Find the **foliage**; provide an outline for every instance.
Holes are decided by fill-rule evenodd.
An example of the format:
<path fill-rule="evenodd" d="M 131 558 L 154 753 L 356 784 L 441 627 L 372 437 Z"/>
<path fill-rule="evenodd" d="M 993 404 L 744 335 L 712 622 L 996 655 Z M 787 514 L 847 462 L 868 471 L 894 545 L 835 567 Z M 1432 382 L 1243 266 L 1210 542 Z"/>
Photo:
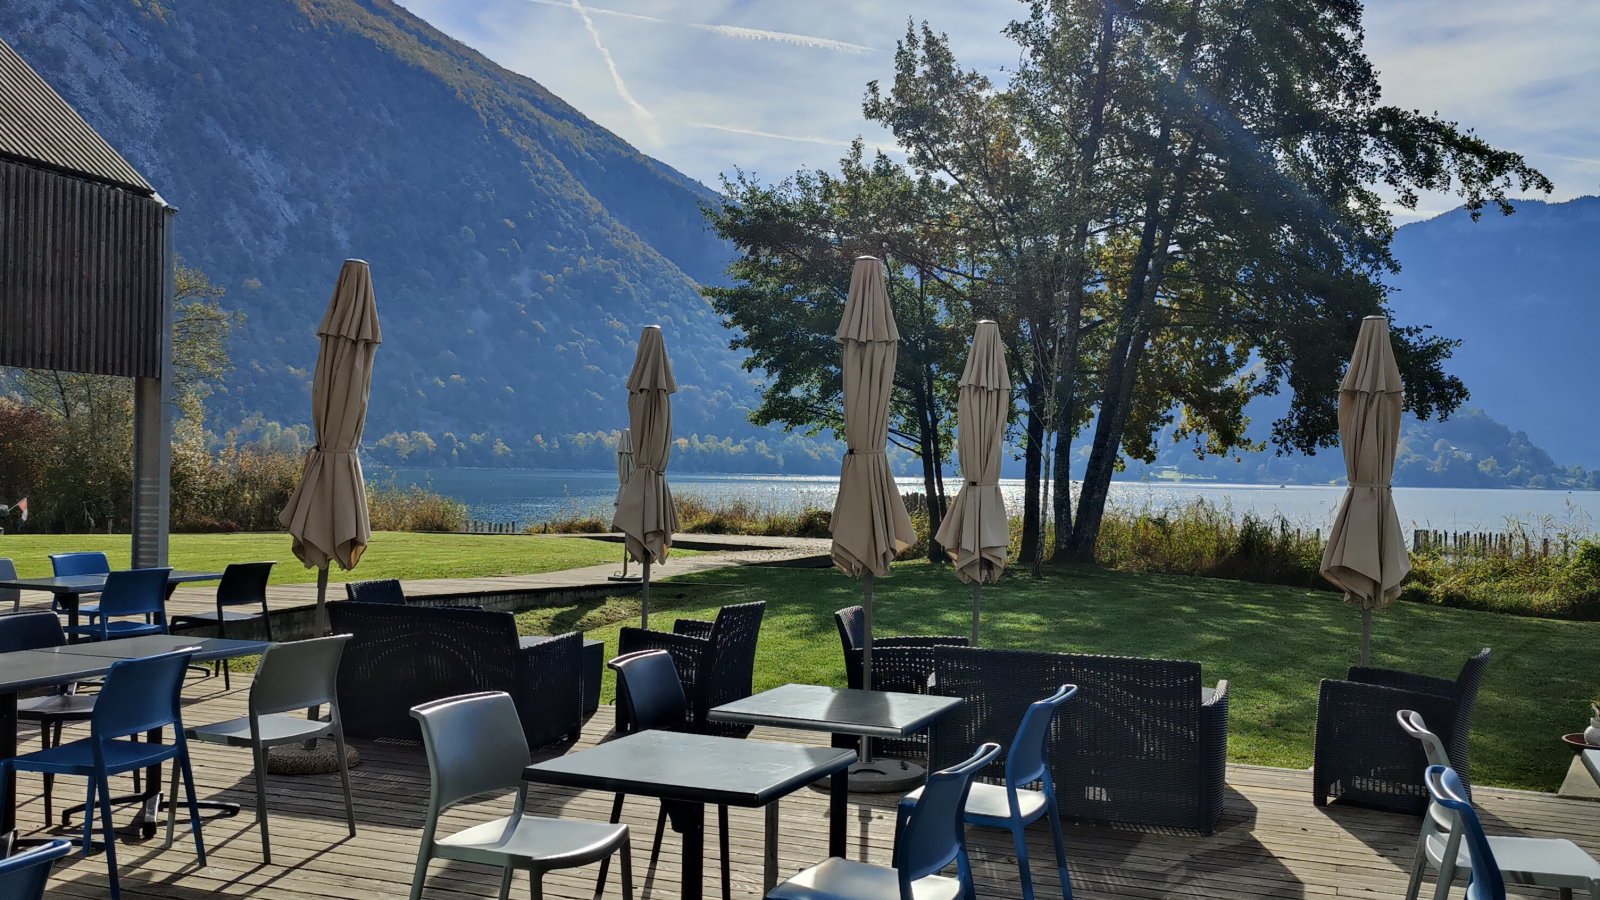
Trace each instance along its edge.
<path fill-rule="evenodd" d="M 1319 680 L 1342 677 L 1359 656 L 1361 613 L 1328 592 L 1202 578 L 1155 576 L 1072 566 L 1045 569 L 1038 580 L 1009 573 L 983 590 L 982 644 L 987 647 L 1122 655 L 1199 661 L 1207 684 L 1226 678 L 1230 685 L 1229 762 L 1303 769 L 1310 766 Z M 1549 791 L 1559 788 L 1572 756 L 1554 737 L 1581 728 L 1590 715 L 1585 700 L 1600 691 L 1600 660 L 1592 650 L 1600 636 L 1600 624 L 1517 618 L 1401 602 L 1375 615 L 1372 639 L 1373 665 L 1452 678 L 1463 660 L 1487 644 L 1494 650 L 1475 708 L 1471 740 L 1474 780 L 1480 784 Z M 767 604 L 755 665 L 755 690 L 796 682 L 843 686 L 844 672 L 832 612 L 860 601 L 861 582 L 834 571 L 743 567 L 674 578 L 651 590 L 652 613 L 666 622 L 676 617 L 710 619 L 722 604 L 762 600 Z M 971 594 L 946 568 L 916 562 L 897 564 L 892 576 L 875 582 L 875 616 L 879 635 L 966 634 L 970 628 Z M 615 651 L 618 628 L 638 619 L 637 597 L 618 596 L 567 607 L 529 611 L 518 616 L 525 633 L 557 633 L 580 627 Z M 612 681 L 608 678 L 601 702 L 609 702 Z"/>
<path fill-rule="evenodd" d="M 1248 513 L 1236 518 L 1231 510 L 1199 500 L 1174 508 L 1110 509 L 1104 519 L 1096 549 L 1096 563 L 1115 570 L 1144 573 L 1210 577 L 1329 590 L 1331 586 L 1318 574 L 1325 545 L 1312 533 L 1290 528 L 1284 520 L 1273 522 Z"/>
<path fill-rule="evenodd" d="M 387 480 L 377 479 L 367 481 L 367 499 L 371 528 L 376 531 L 453 532 L 461 530 L 468 518 L 468 509 L 466 504 L 452 498 L 448 498 L 418 484 L 399 486 L 392 475 Z"/>
<path fill-rule="evenodd" d="M 1564 522 L 1549 518 L 1508 520 L 1499 534 L 1504 535 L 1504 547 L 1455 549 L 1428 547 L 1412 554 L 1412 571 L 1403 586 L 1402 599 L 1429 604 L 1545 618 L 1600 620 L 1600 549 L 1587 520 L 1570 518 Z"/>

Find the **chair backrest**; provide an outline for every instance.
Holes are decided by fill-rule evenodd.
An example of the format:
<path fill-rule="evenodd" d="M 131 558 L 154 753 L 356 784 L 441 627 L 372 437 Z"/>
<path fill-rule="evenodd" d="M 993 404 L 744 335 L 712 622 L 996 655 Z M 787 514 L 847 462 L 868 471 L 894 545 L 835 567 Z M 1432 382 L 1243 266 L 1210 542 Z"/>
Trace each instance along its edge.
<path fill-rule="evenodd" d="M 263 653 L 252 683 L 249 703 L 251 712 L 256 715 L 267 715 L 329 703 L 338 715 L 337 678 L 339 662 L 351 634 L 341 634 L 293 642 L 274 643 Z"/>
<path fill-rule="evenodd" d="M 851 650 L 860 650 L 864 639 L 864 608 L 858 605 L 838 610 L 834 616 L 838 632 L 840 636 L 842 648 L 848 657 Z"/>
<path fill-rule="evenodd" d="M 671 655 L 665 650 L 654 649 L 625 654 L 607 663 L 617 673 L 616 702 L 622 711 L 617 720 L 625 724 L 629 733 L 650 730 L 682 731 L 685 719 L 686 697 Z"/>
<path fill-rule="evenodd" d="M 108 574 L 100 598 L 99 609 L 102 617 L 116 617 L 149 614 L 165 615 L 165 602 L 168 591 L 168 580 L 172 569 L 163 567 L 114 571 Z"/>
<path fill-rule="evenodd" d="M 1411 710 L 1399 710 L 1396 715 L 1399 724 L 1402 729 L 1421 744 L 1429 766 L 1450 766 L 1451 762 L 1444 746 L 1439 737 L 1429 730 L 1421 714 Z M 1428 807 L 1428 814 L 1433 823 L 1435 831 L 1447 835 L 1453 830 L 1455 818 L 1448 810 L 1436 802 L 1430 800 Z"/>
<path fill-rule="evenodd" d="M 217 590 L 217 601 L 220 606 L 249 604 L 260 605 L 265 601 L 267 584 L 275 561 L 230 564 L 225 568 Z"/>
<path fill-rule="evenodd" d="M 392 579 L 385 579 L 345 583 L 347 598 L 355 602 L 391 605 L 405 605 L 406 601 L 400 581 Z"/>
<path fill-rule="evenodd" d="M 521 787 L 522 770 L 530 763 L 530 754 L 514 702 L 507 693 L 495 691 L 471 694 L 434 701 L 413 707 L 411 714 L 420 725 L 431 774 L 431 809 L 436 814 L 470 797 L 490 791 Z"/>
<path fill-rule="evenodd" d="M 83 575 L 103 574 L 111 572 L 105 553 L 96 551 L 50 554 L 53 572 L 56 577 L 65 577 Z"/>
<path fill-rule="evenodd" d="M 1452 699 L 1457 702 L 1457 720 L 1464 721 L 1469 718 L 1478 692 L 1482 676 L 1492 652 L 1490 648 L 1486 647 L 1465 662 L 1454 683 L 1451 693 Z"/>
<path fill-rule="evenodd" d="M 18 574 L 12 559 L 0 557 L 0 580 L 16 579 Z M 0 588 L 0 603 L 16 603 L 20 601 L 21 593 L 18 589 Z"/>
<path fill-rule="evenodd" d="M 50 648 L 65 645 L 65 636 L 56 613 L 48 611 L 33 611 L 0 615 L 0 652 Z"/>
<path fill-rule="evenodd" d="M 764 600 L 722 607 L 714 621 L 709 638 L 711 644 L 705 670 L 696 683 L 701 688 L 700 701 L 707 710 L 723 703 L 748 696 L 751 692 L 755 657 L 765 606 Z"/>
<path fill-rule="evenodd" d="M 0 860 L 0 896 L 13 900 L 41 900 L 54 862 L 71 851 L 72 843 L 66 840 L 55 840 L 47 844 L 24 851 Z"/>
<path fill-rule="evenodd" d="M 1447 766 L 1430 766 L 1425 772 L 1425 782 L 1431 799 L 1455 814 L 1470 858 L 1472 875 L 1465 894 L 1466 900 L 1505 900 L 1506 894 L 1503 876 L 1495 860 L 1490 845 L 1473 808 L 1464 795 L 1464 788 L 1456 772 Z"/>
<path fill-rule="evenodd" d="M 1051 734 L 1051 723 L 1060 705 L 1077 693 L 1077 685 L 1062 685 L 1052 696 L 1032 703 L 1025 713 L 1008 753 L 1005 765 L 1007 783 L 1016 788 L 1039 780 L 1048 774 L 1048 746 Z"/>
<path fill-rule="evenodd" d="M 958 765 L 930 774 L 915 807 L 902 825 L 895 839 L 895 865 L 898 870 L 902 898 L 912 897 L 908 883 L 941 871 L 959 856 L 965 845 L 965 806 L 974 775 L 998 756 L 1002 748 L 993 742 L 981 745 L 971 757 Z"/>
<path fill-rule="evenodd" d="M 99 740 L 122 737 L 172 725 L 181 736 L 181 690 L 183 678 L 192 653 L 188 649 L 174 652 L 113 663 L 105 678 L 92 712 L 90 721 L 92 738 Z"/>

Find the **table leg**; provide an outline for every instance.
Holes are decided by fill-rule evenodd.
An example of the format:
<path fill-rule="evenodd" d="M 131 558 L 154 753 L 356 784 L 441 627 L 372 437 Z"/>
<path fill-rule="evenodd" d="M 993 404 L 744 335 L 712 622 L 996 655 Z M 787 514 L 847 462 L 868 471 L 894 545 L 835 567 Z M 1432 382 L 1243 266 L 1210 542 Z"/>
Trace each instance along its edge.
<path fill-rule="evenodd" d="M 703 900 L 704 830 L 704 804 L 679 801 L 663 801 L 674 830 L 682 836 L 682 877 L 680 893 L 681 900 Z"/>
<path fill-rule="evenodd" d="M 17 742 L 17 695 L 13 693 L 0 695 L 0 759 L 8 760 L 16 756 Z M 0 838 L 8 843 L 14 838 L 15 822 L 15 800 L 16 782 L 14 770 L 9 770 L 0 787 L 3 796 L 0 800 Z"/>
<path fill-rule="evenodd" d="M 847 802 L 848 786 L 848 768 L 831 775 L 830 798 L 829 857 L 846 858 L 846 818 L 848 814 Z"/>
<path fill-rule="evenodd" d="M 80 603 L 80 595 L 73 593 L 59 594 L 60 603 L 66 609 L 68 622 L 68 642 L 74 644 L 80 642 L 80 636 L 77 631 L 80 623 L 79 607 Z"/>
<path fill-rule="evenodd" d="M 763 878 L 763 897 L 776 887 L 778 874 L 779 800 L 774 800 L 765 807 L 765 836 Z"/>

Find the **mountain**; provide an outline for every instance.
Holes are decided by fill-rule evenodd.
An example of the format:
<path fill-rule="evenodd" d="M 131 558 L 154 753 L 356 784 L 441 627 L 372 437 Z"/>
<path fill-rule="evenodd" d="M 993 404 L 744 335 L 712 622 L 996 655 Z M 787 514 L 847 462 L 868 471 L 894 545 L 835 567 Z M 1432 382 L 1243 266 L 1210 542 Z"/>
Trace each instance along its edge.
<path fill-rule="evenodd" d="M 1477 223 L 1462 209 L 1397 229 L 1393 250 L 1403 269 L 1386 281 L 1394 287 L 1393 306 L 1400 324 L 1429 324 L 1440 334 L 1464 341 L 1447 366 L 1464 380 L 1472 394 L 1470 402 L 1514 429 L 1525 431 L 1557 459 L 1600 469 L 1600 419 L 1594 397 L 1596 337 L 1600 332 L 1600 281 L 1595 278 L 1595 263 L 1600 260 L 1600 196 L 1557 203 L 1518 200 L 1515 213 L 1507 218 L 1488 210 Z"/>
<path fill-rule="evenodd" d="M 232 347 L 236 372 L 211 410 L 229 425 L 255 413 L 288 424 L 306 422 L 317 325 L 344 257 L 370 261 L 386 338 L 376 359 L 367 440 L 398 431 L 447 435 L 508 460 L 533 451 L 543 438 L 626 427 L 625 378 L 641 325 L 662 326 L 680 385 L 674 409 L 678 433 L 750 434 L 743 412 L 753 386 L 696 283 L 718 279 L 730 250 L 704 230 L 698 204 L 717 201 L 713 192 L 632 147 L 532 81 L 508 72 L 387 0 L 0 0 L 0 34 L 178 209 L 175 227 L 179 255 L 227 290 L 225 301 L 248 316 Z"/>

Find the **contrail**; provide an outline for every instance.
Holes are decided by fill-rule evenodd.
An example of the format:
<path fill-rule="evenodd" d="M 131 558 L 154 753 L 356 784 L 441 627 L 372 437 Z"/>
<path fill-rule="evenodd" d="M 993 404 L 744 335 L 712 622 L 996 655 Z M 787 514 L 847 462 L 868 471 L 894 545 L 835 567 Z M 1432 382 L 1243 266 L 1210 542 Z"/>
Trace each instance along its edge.
<path fill-rule="evenodd" d="M 635 100 L 628 90 L 611 54 L 604 44 L 587 10 L 576 0 L 570 0 L 570 7 L 578 12 L 596 48 L 602 56 L 609 70 L 619 96 L 630 106 L 649 140 L 656 145 L 660 145 L 662 141 L 658 127 L 651 113 Z"/>
<path fill-rule="evenodd" d="M 526 0 L 526 2 L 575 9 L 585 16 L 586 25 L 589 21 L 588 13 L 662 24 L 679 25 L 739 39 L 777 42 L 818 49 L 857 54 L 876 52 L 876 48 L 847 42 L 801 34 L 736 26 L 699 23 L 684 23 L 652 16 L 615 10 L 581 6 L 577 0 Z M 594 28 L 590 25 L 591 34 Z"/>
<path fill-rule="evenodd" d="M 797 142 L 814 143 L 835 146 L 850 147 L 853 141 L 822 137 L 783 134 L 739 126 L 727 125 L 699 122 L 687 122 L 688 127 L 708 129 L 743 135 Z M 867 143 L 865 147 L 882 152 L 902 154 L 905 153 L 899 147 Z"/>

